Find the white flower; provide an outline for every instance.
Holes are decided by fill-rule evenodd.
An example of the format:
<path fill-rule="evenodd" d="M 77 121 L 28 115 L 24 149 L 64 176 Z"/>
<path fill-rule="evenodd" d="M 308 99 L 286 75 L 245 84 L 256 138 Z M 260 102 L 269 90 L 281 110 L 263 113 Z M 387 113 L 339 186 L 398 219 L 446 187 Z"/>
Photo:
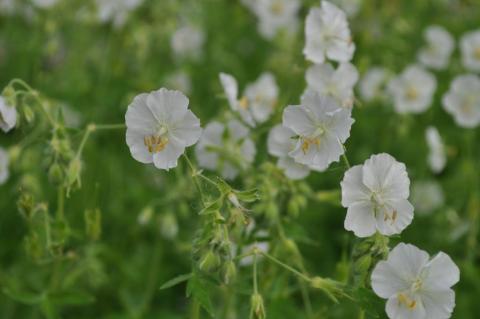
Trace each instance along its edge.
<path fill-rule="evenodd" d="M 356 15 L 358 12 L 361 6 L 363 0 L 332 0 L 332 2 L 338 6 L 340 8 L 345 11 L 348 17 L 352 17 Z"/>
<path fill-rule="evenodd" d="M 362 78 L 359 84 L 359 90 L 361 95 L 365 101 L 371 101 L 379 97 L 383 94 L 382 90 L 384 89 L 384 85 L 387 79 L 388 75 L 387 71 L 380 67 L 371 67 L 365 74 Z"/>
<path fill-rule="evenodd" d="M 480 124 L 480 79 L 475 75 L 469 74 L 465 74 L 456 77 L 453 81 L 448 92 L 443 97 L 442 101 L 444 109 L 453 116 L 455 121 L 459 126 L 467 128 L 474 128 Z"/>
<path fill-rule="evenodd" d="M 435 173 L 440 173 L 445 167 L 447 159 L 446 156 L 444 144 L 438 131 L 435 127 L 429 126 L 426 130 L 425 135 L 428 147 L 429 147 L 428 163 L 431 169 Z"/>
<path fill-rule="evenodd" d="M 8 179 L 9 175 L 9 172 L 8 168 L 9 164 L 9 159 L 8 154 L 4 148 L 0 147 L 0 185 L 4 184 Z"/>
<path fill-rule="evenodd" d="M 8 132 L 15 127 L 17 118 L 17 112 L 15 107 L 8 105 L 6 99 L 1 96 L 0 97 L 0 128 L 6 133 Z"/>
<path fill-rule="evenodd" d="M 325 170 L 332 162 L 340 160 L 339 158 L 344 152 L 343 144 L 349 136 L 351 127 L 354 121 L 351 117 L 350 110 L 344 109 L 332 98 L 325 96 L 320 96 L 318 93 L 308 92 L 302 97 L 301 105 L 289 106 L 284 110 L 283 117 L 283 125 L 293 131 L 297 135 L 295 148 L 288 153 L 297 162 L 305 165 L 314 166 L 319 170 Z"/>
<path fill-rule="evenodd" d="M 458 268 L 448 255 L 442 252 L 430 259 L 428 253 L 412 245 L 400 243 L 390 252 L 386 261 L 380 261 L 374 269 L 371 277 L 372 289 L 380 297 L 388 300 L 386 304 L 386 312 L 389 318 L 394 319 L 449 319 L 455 306 L 455 292 L 450 288 L 459 281 L 460 273 Z"/>
<path fill-rule="evenodd" d="M 0 0 L 0 15 L 6 14 L 9 15 L 14 13 L 16 8 L 16 5 L 15 0 Z"/>
<path fill-rule="evenodd" d="M 205 41 L 205 34 L 200 28 L 189 25 L 185 25 L 176 30 L 172 36 L 170 44 L 175 57 L 184 58 L 199 59 L 202 55 L 203 46 Z"/>
<path fill-rule="evenodd" d="M 166 81 L 171 88 L 178 90 L 185 93 L 186 94 L 190 94 L 192 89 L 192 85 L 191 80 L 187 72 L 182 71 L 178 71 L 173 73 L 167 77 Z"/>
<path fill-rule="evenodd" d="M 195 149 L 196 156 L 200 167 L 212 170 L 216 170 L 220 172 L 225 179 L 233 179 L 238 175 L 239 171 L 247 168 L 253 161 L 255 157 L 256 151 L 255 145 L 252 140 L 248 137 L 249 129 L 237 120 L 230 120 L 227 125 L 214 121 L 210 123 L 206 126 L 201 138 Z"/>
<path fill-rule="evenodd" d="M 308 176 L 311 169 L 319 171 L 316 167 L 312 166 L 313 167 L 298 163 L 288 154 L 295 149 L 296 143 L 295 139 L 296 134 L 290 129 L 280 124 L 278 124 L 270 130 L 267 141 L 268 150 L 269 154 L 278 158 L 277 166 L 282 169 L 287 177 L 293 180 L 302 179 Z"/>
<path fill-rule="evenodd" d="M 97 12 L 98 18 L 102 23 L 112 22 L 115 27 L 120 27 L 124 25 L 127 19 L 129 13 L 134 10 L 142 4 L 143 0 L 96 0 Z"/>
<path fill-rule="evenodd" d="M 480 30 L 474 30 L 476 31 L 469 32 L 462 36 L 460 42 L 460 46 L 462 57 L 462 61 L 465 68 L 471 71 L 480 71 Z"/>
<path fill-rule="evenodd" d="M 274 77 L 271 73 L 265 72 L 254 83 L 247 85 L 243 96 L 239 99 L 239 90 L 237 80 L 230 74 L 220 73 L 220 80 L 231 109 L 239 114 L 243 121 L 252 127 L 267 120 L 270 116 L 277 101 L 278 95 L 278 87 Z"/>
<path fill-rule="evenodd" d="M 303 52 L 306 59 L 318 64 L 324 63 L 326 58 L 340 62 L 346 62 L 351 60 L 355 50 L 355 46 L 352 41 L 349 26 L 344 12 L 334 5 L 329 2 L 324 0 L 321 4 L 321 8 L 312 8 L 307 15 L 305 28 L 306 44 Z"/>
<path fill-rule="evenodd" d="M 241 255 L 246 254 L 247 254 L 253 251 L 253 249 L 257 249 L 261 254 L 261 252 L 268 253 L 270 248 L 270 245 L 268 241 L 261 241 L 253 244 L 248 245 L 242 248 Z M 253 264 L 253 256 L 248 256 L 244 257 L 239 261 L 240 266 L 249 266 Z M 263 256 L 261 255 L 257 255 L 257 261 L 263 258 Z"/>
<path fill-rule="evenodd" d="M 440 70 L 445 69 L 448 65 L 451 55 L 454 49 L 454 40 L 450 33 L 441 26 L 431 26 L 426 29 L 424 33 L 424 37 L 427 42 L 426 47 L 421 48 L 418 54 L 418 60 L 424 65 L 433 69 Z"/>
<path fill-rule="evenodd" d="M 359 75 L 357 69 L 349 62 L 339 63 L 339 67 L 335 70 L 332 65 L 328 63 L 315 65 L 311 66 L 306 73 L 306 81 L 308 85 L 307 90 L 312 90 L 322 95 L 330 96 L 336 99 L 341 106 L 351 108 L 354 102 L 353 86 L 357 83 Z"/>
<path fill-rule="evenodd" d="M 200 120 L 188 109 L 189 99 L 179 91 L 168 90 L 162 87 L 162 89 L 148 93 L 141 94 L 135 97 L 133 101 L 129 106 L 125 116 L 127 129 L 126 134 L 126 141 L 132 155 L 137 161 L 144 163 L 153 163 L 159 169 L 168 169 L 176 167 L 178 158 L 184 153 L 186 147 L 190 146 L 196 143 L 200 137 L 201 133 Z"/>
<path fill-rule="evenodd" d="M 268 39 L 272 39 L 277 34 L 279 30 L 284 29 L 288 31 L 296 30 L 296 26 L 298 25 L 298 12 L 300 8 L 300 0 L 255 0 L 245 3 L 255 14 L 259 20 L 258 28 L 261 35 Z"/>
<path fill-rule="evenodd" d="M 32 0 L 32 1 L 37 7 L 44 8 L 48 8 L 53 6 L 59 1 L 57 0 Z"/>
<path fill-rule="evenodd" d="M 412 188 L 412 203 L 415 208 L 416 212 L 421 213 L 427 214 L 432 212 L 443 206 L 444 202 L 444 196 L 443 191 L 439 183 L 432 181 L 427 181 L 418 181 L 413 183 Z"/>
<path fill-rule="evenodd" d="M 391 80 L 388 85 L 388 90 L 392 96 L 394 101 L 394 106 L 397 113 L 420 113 L 425 111 L 431 104 L 434 92 L 436 88 L 436 80 L 434 76 L 420 66 L 412 65 L 403 70 L 402 74 Z"/>
<path fill-rule="evenodd" d="M 391 155 L 383 153 L 381 154 L 373 155 L 362 165 L 355 165 L 347 171 L 341 184 L 342 192 L 342 205 L 348 208 L 344 225 L 345 229 L 353 231 L 357 237 L 367 237 L 373 235 L 377 230 L 384 235 L 398 234 L 410 224 L 413 218 L 413 207 L 408 200 L 410 181 L 404 164 L 396 161 Z"/>

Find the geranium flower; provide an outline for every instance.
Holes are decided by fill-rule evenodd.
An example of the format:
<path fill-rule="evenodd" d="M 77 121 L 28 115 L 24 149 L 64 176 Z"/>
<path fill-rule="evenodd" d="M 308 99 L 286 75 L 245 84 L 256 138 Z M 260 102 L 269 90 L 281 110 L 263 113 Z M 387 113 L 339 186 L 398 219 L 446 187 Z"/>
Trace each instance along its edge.
<path fill-rule="evenodd" d="M 277 166 L 282 169 L 287 177 L 293 180 L 302 179 L 308 176 L 311 170 L 321 171 L 314 166 L 310 166 L 298 163 L 288 154 L 295 149 L 296 143 L 295 139 L 296 135 L 292 130 L 280 124 L 278 124 L 270 130 L 267 141 L 267 145 L 269 154 L 278 158 Z"/>
<path fill-rule="evenodd" d="M 445 167 L 447 159 L 444 145 L 440 135 L 437 129 L 433 126 L 429 126 L 426 130 L 425 135 L 428 147 L 429 147 L 428 163 L 431 169 L 435 173 L 440 173 Z"/>
<path fill-rule="evenodd" d="M 349 62 L 339 63 L 338 69 L 334 69 L 332 65 L 328 63 L 318 65 L 314 65 L 309 68 L 306 73 L 306 81 L 308 85 L 307 90 L 313 90 L 321 95 L 325 95 L 333 97 L 339 102 L 341 106 L 348 108 L 352 108 L 354 101 L 353 87 L 358 82 L 358 70 Z"/>
<path fill-rule="evenodd" d="M 412 203 L 415 208 L 416 213 L 428 214 L 434 211 L 443 206 L 444 202 L 444 194 L 441 186 L 438 182 L 431 180 L 421 180 L 413 183 L 412 188 Z"/>
<path fill-rule="evenodd" d="M 8 180 L 9 174 L 9 169 L 8 171 L 9 163 L 9 159 L 8 154 L 4 148 L 0 147 L 0 185 L 4 184 Z"/>
<path fill-rule="evenodd" d="M 467 128 L 474 128 L 480 124 L 480 80 L 476 75 L 470 74 L 465 74 L 456 77 L 453 81 L 448 92 L 443 97 L 442 101 L 444 109 L 453 116 L 455 121 L 459 126 Z"/>
<path fill-rule="evenodd" d="M 355 46 L 352 41 L 349 26 L 344 12 L 336 6 L 325 0 L 321 2 L 321 8 L 316 7 L 311 9 L 307 15 L 305 28 L 306 44 L 303 52 L 306 59 L 318 64 L 324 63 L 326 58 L 334 61 L 343 62 L 351 61 L 355 50 Z"/>
<path fill-rule="evenodd" d="M 126 141 L 132 155 L 137 161 L 144 163 L 153 163 L 157 168 L 166 170 L 176 167 L 178 158 L 184 153 L 186 147 L 190 146 L 196 143 L 200 137 L 201 133 L 200 121 L 188 107 L 189 101 L 187 97 L 180 92 L 162 88 L 159 90 L 138 95 L 129 106 L 125 116 L 127 129 L 126 134 Z"/>
<path fill-rule="evenodd" d="M 17 119 L 17 112 L 15 107 L 8 105 L 6 99 L 1 96 L 0 97 L 0 128 L 6 133 L 8 132 L 15 127 Z"/>
<path fill-rule="evenodd" d="M 205 34 L 200 28 L 189 25 L 184 25 L 176 30 L 172 36 L 170 41 L 171 47 L 175 57 L 184 58 L 199 59 L 202 55 L 203 47 L 205 40 Z"/>
<path fill-rule="evenodd" d="M 238 175 L 239 171 L 246 169 L 253 161 L 255 157 L 256 151 L 255 145 L 252 140 L 248 137 L 249 133 L 249 129 L 240 122 L 236 120 L 230 120 L 227 125 L 214 121 L 210 123 L 206 126 L 201 138 L 195 149 L 196 156 L 200 167 L 220 172 L 225 179 L 233 179 Z"/>
<path fill-rule="evenodd" d="M 244 4 L 252 10 L 259 20 L 258 29 L 261 35 L 267 39 L 271 39 L 275 37 L 278 32 L 283 29 L 289 31 L 296 30 L 298 23 L 298 12 L 300 8 L 300 1 L 296 0 L 243 0 Z"/>
<path fill-rule="evenodd" d="M 397 113 L 420 113 L 426 111 L 431 104 L 434 92 L 436 88 L 436 80 L 434 76 L 420 66 L 412 65 L 404 70 L 399 76 L 391 80 L 388 85 L 388 90 L 392 96 L 394 102 L 394 106 Z"/>
<path fill-rule="evenodd" d="M 362 165 L 355 165 L 347 171 L 341 184 L 342 194 L 342 205 L 348 209 L 344 224 L 345 229 L 352 231 L 359 237 L 367 237 L 372 235 L 377 231 L 384 235 L 391 235 L 400 233 L 410 224 L 413 218 L 413 207 L 408 200 L 410 181 L 404 164 L 398 162 L 389 154 L 383 153 L 381 154 L 373 155 Z"/>
<path fill-rule="evenodd" d="M 365 74 L 362 78 L 359 84 L 359 90 L 360 94 L 365 101 L 371 101 L 379 97 L 383 94 L 383 90 L 387 80 L 388 74 L 386 70 L 380 67 L 371 67 Z"/>
<path fill-rule="evenodd" d="M 474 30 L 476 31 L 469 32 L 462 36 L 460 43 L 461 54 L 462 58 L 462 62 L 465 68 L 471 71 L 480 71 L 480 30 Z"/>
<path fill-rule="evenodd" d="M 172 89 L 178 90 L 185 93 L 186 94 L 190 94 L 192 89 L 192 85 L 190 76 L 184 71 L 179 70 L 173 73 L 168 76 L 166 80 L 166 83 L 168 83 L 169 87 L 174 88 Z"/>
<path fill-rule="evenodd" d="M 278 95 L 278 87 L 274 77 L 271 73 L 265 72 L 253 83 L 248 85 L 245 89 L 244 95 L 239 99 L 239 94 L 238 83 L 232 75 L 220 73 L 220 80 L 231 109 L 239 114 L 243 121 L 253 128 L 257 123 L 261 123 L 267 120 L 270 116 L 277 101 Z"/>
<path fill-rule="evenodd" d="M 302 98 L 301 105 L 289 106 L 284 110 L 283 117 L 283 125 L 293 131 L 297 135 L 295 148 L 288 153 L 298 163 L 315 167 L 320 170 L 326 169 L 332 162 L 337 161 L 344 152 L 343 144 L 350 135 L 350 129 L 354 121 L 351 116 L 350 111 L 341 107 L 334 99 L 326 96 L 321 96 L 317 93 L 311 92 L 307 92 Z"/>
<path fill-rule="evenodd" d="M 454 40 L 450 33 L 447 30 L 440 26 L 429 26 L 424 33 L 424 37 L 427 42 L 427 45 L 421 49 L 418 54 L 418 60 L 427 67 L 438 70 L 443 70 L 448 66 L 451 55 L 454 49 Z"/>
<path fill-rule="evenodd" d="M 406 318 L 417 319 L 449 319 L 455 306 L 455 292 L 450 288 L 459 281 L 460 272 L 458 268 L 447 254 L 440 252 L 431 259 L 428 253 L 412 245 L 400 243 L 390 252 L 386 261 L 380 261 L 374 269 L 371 278 L 372 289 L 380 297 L 388 300 L 386 304 L 386 312 L 389 318 L 394 319 Z"/>

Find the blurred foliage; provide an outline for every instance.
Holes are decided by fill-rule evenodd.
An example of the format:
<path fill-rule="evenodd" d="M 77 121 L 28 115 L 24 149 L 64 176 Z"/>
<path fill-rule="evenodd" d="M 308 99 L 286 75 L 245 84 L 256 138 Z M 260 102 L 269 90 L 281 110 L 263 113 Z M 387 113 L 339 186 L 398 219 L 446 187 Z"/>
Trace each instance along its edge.
<path fill-rule="evenodd" d="M 65 202 L 64 215 L 69 224 L 57 219 L 51 223 L 50 234 L 45 234 L 45 222 L 58 215 L 57 190 L 44 152 L 51 137 L 47 130 L 37 131 L 35 122 L 0 137 L 0 144 L 14 152 L 16 145 L 29 138 L 20 155 L 14 162 L 8 183 L 0 187 L 0 288 L 0 318 L 185 318 L 190 312 L 184 282 L 165 290 L 158 290 L 162 284 L 179 275 L 191 273 L 191 243 L 201 219 L 197 214 L 201 209 L 189 178 L 189 168 L 182 162 L 177 169 L 166 172 L 142 165 L 131 158 L 122 131 L 107 131 L 92 135 L 83 152 L 82 188 L 72 192 Z M 218 73 L 224 71 L 235 75 L 242 87 L 267 69 L 274 73 L 281 89 L 279 105 L 296 104 L 305 86 L 304 73 L 307 65 L 302 54 L 304 40 L 302 29 L 292 38 L 280 33 L 272 42 L 258 36 L 255 18 L 238 0 L 148 0 L 132 13 L 124 26 L 117 27 L 78 17 L 88 4 L 84 1 L 68 0 L 48 10 L 35 10 L 26 17 L 0 15 L 0 83 L 3 88 L 13 78 L 22 78 L 54 104 L 66 104 L 80 115 L 82 128 L 89 123 L 123 123 L 126 107 L 136 94 L 164 87 L 169 75 L 178 70 L 184 71 L 193 79 L 189 105 L 205 125 L 227 106 L 218 80 Z M 479 220 L 480 166 L 479 130 L 460 129 L 441 108 L 440 100 L 455 75 L 463 73 L 457 48 L 449 69 L 436 73 L 438 87 L 432 108 L 420 115 L 397 115 L 388 102 L 358 103 L 353 112 L 356 121 L 346 145 L 351 164 L 361 163 L 373 153 L 387 152 L 406 164 L 412 181 L 428 178 L 439 180 L 446 194 L 445 206 L 429 216 L 418 216 L 402 235 L 402 241 L 413 243 L 432 253 L 443 250 L 461 267 L 461 282 L 455 287 L 457 307 L 452 318 L 471 319 L 479 317 L 480 271 L 478 239 Z M 349 20 L 357 48 L 353 62 L 362 74 L 371 66 L 381 65 L 396 73 L 415 60 L 416 52 L 423 42 L 422 31 L 431 24 L 443 25 L 458 39 L 465 32 L 479 27 L 480 2 L 453 0 L 364 0 L 359 13 Z M 336 201 L 305 201 L 300 183 L 294 187 L 300 195 L 300 204 L 284 216 L 286 237 L 295 239 L 309 273 L 344 280 L 352 267 L 349 254 L 356 240 L 343 227 L 345 211 Z M 301 289 L 281 270 L 261 261 L 258 270 L 268 318 L 306 318 Z M 244 318 L 248 317 L 251 288 L 251 268 L 244 267 L 233 286 L 221 286 L 214 289 L 212 302 L 218 318 Z M 203 29 L 207 38 L 200 61 L 179 60 L 170 51 L 170 36 L 185 21 Z M 448 166 L 442 174 L 434 177 L 428 168 L 424 130 L 431 123 L 438 127 L 448 147 Z M 359 304 L 344 298 L 336 305 L 324 295 L 313 290 L 310 296 L 316 318 L 356 318 Z M 314 192 L 337 190 L 344 171 L 342 164 L 334 164 L 326 173 L 310 175 L 306 182 Z M 368 310 L 366 316 L 384 318 L 384 302 L 365 289 L 356 291 L 355 298 Z M 268 159 L 264 145 L 267 132 L 258 132 L 257 173 L 262 171 L 260 164 Z M 72 129 L 67 132 L 76 146 L 80 143 L 84 130 Z M 304 0 L 301 12 L 302 21 L 310 6 L 319 5 L 317 0 Z M 189 293 L 201 293 L 201 284 L 189 281 Z M 279 248 L 284 260 L 291 260 L 291 252 Z M 168 230 L 178 226 L 178 235 L 172 237 Z M 262 184 L 251 175 L 250 186 Z M 274 123 L 280 120 L 281 112 L 276 112 Z M 243 188 L 242 182 L 236 181 L 233 186 Z"/>

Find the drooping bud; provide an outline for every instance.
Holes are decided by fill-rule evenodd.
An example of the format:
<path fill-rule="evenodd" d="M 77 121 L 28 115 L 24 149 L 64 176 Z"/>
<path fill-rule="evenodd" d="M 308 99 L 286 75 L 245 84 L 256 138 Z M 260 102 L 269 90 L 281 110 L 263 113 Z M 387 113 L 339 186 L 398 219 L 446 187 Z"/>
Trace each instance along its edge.
<path fill-rule="evenodd" d="M 101 234 L 101 211 L 97 208 L 95 209 L 88 209 L 86 210 L 84 215 L 85 225 L 85 231 L 88 238 L 92 240 L 98 240 Z"/>
<path fill-rule="evenodd" d="M 237 274 L 237 272 L 235 264 L 232 260 L 230 260 L 225 264 L 224 277 L 224 282 L 227 284 L 231 282 L 236 276 Z"/>
<path fill-rule="evenodd" d="M 251 302 L 250 319 L 265 319 L 266 317 L 266 313 L 263 299 L 261 295 L 257 293 L 256 293 L 251 296 Z"/>
<path fill-rule="evenodd" d="M 176 218 L 175 215 L 169 212 L 162 216 L 161 221 L 161 233 L 164 238 L 172 240 L 177 236 L 178 232 L 178 223 Z"/>
<path fill-rule="evenodd" d="M 206 271 L 210 271 L 214 269 L 219 265 L 220 261 L 219 256 L 212 250 L 208 250 L 203 256 L 200 261 L 199 266 L 200 269 Z"/>
<path fill-rule="evenodd" d="M 57 163 L 53 163 L 50 167 L 48 173 L 48 177 L 50 182 L 55 185 L 58 185 L 62 183 L 64 178 L 64 173 L 61 166 Z"/>

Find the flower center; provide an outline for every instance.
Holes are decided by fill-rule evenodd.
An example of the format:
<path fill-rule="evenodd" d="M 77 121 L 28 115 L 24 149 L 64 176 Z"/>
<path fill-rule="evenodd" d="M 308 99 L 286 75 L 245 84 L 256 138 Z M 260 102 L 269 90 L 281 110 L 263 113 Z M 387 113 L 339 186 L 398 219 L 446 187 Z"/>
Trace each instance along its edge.
<path fill-rule="evenodd" d="M 241 108 L 245 110 L 248 109 L 249 105 L 248 97 L 244 96 L 238 101 L 238 103 L 240 107 Z"/>
<path fill-rule="evenodd" d="M 301 147 L 303 153 L 306 154 L 309 150 L 312 145 L 316 145 L 317 147 L 320 145 L 321 141 L 321 137 L 325 132 L 324 128 L 318 127 L 312 135 L 308 137 L 301 137 L 302 144 Z"/>
<path fill-rule="evenodd" d="M 283 13 L 285 8 L 284 7 L 283 3 L 280 1 L 275 1 L 271 6 L 271 10 L 273 14 L 279 15 Z"/>
<path fill-rule="evenodd" d="M 476 47 L 474 51 L 474 55 L 475 59 L 480 60 L 480 47 Z"/>
<path fill-rule="evenodd" d="M 416 308 L 417 304 L 417 302 L 409 296 L 408 295 L 403 293 L 399 293 L 397 297 L 399 306 L 402 305 L 403 305 L 408 308 L 406 309 L 412 310 Z"/>
<path fill-rule="evenodd" d="M 411 87 L 409 87 L 406 92 L 406 98 L 411 101 L 417 99 L 419 94 L 417 90 L 415 88 Z"/>
<path fill-rule="evenodd" d="M 151 135 L 144 136 L 144 144 L 147 148 L 150 153 L 155 154 L 160 152 L 164 150 L 167 145 L 169 141 L 168 137 L 166 135 L 167 131 L 166 127 L 162 125 L 156 133 Z"/>

